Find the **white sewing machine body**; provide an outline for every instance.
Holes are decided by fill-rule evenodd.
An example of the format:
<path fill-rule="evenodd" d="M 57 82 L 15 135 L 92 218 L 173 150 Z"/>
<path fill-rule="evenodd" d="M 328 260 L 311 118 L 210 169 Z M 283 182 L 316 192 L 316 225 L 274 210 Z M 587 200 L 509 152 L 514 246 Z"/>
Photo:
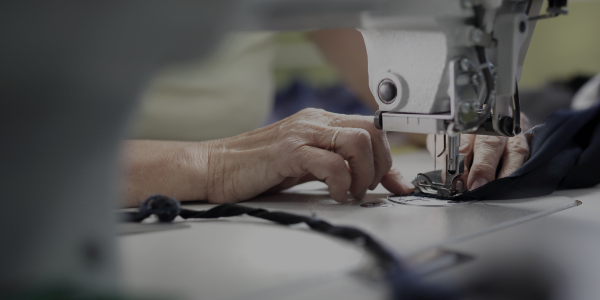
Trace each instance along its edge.
<path fill-rule="evenodd" d="M 480 133 L 511 136 L 520 132 L 509 118 L 519 113 L 518 103 L 514 105 L 513 98 L 535 22 L 528 19 L 539 14 L 542 1 L 482 1 L 476 9 L 472 1 L 420 1 L 407 3 L 390 3 L 377 11 L 363 15 L 363 34 L 369 58 L 369 84 L 380 110 L 376 116 L 376 125 L 385 130 L 421 133 L 452 134 L 475 131 L 481 127 Z M 486 121 L 490 123 L 487 127 L 483 125 Z"/>

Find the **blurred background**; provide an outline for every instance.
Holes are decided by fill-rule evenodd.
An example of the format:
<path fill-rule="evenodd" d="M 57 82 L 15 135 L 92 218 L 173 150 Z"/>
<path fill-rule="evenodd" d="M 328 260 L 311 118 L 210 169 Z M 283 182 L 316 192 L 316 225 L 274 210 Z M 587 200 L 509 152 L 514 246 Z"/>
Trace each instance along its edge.
<path fill-rule="evenodd" d="M 544 20 L 537 23 L 525 62 L 523 74 L 520 83 L 521 89 L 533 89 L 540 88 L 550 81 L 567 81 L 576 76 L 593 76 L 600 71 L 600 39 L 598 39 L 600 27 L 600 0 L 569 0 L 568 5 L 569 14 L 567 16 Z"/>
<path fill-rule="evenodd" d="M 133 122 L 132 138 L 172 140 L 207 140 L 229 137 L 278 121 L 307 107 L 316 107 L 337 113 L 371 115 L 377 108 L 367 86 L 366 61 L 365 51 L 360 34 L 352 29 L 330 31 L 323 34 L 305 31 L 291 32 L 238 32 L 227 35 L 208 59 L 168 66 L 158 74 L 149 86 L 140 103 L 141 110 Z M 569 107 L 573 96 L 579 88 L 600 71 L 600 41 L 597 37 L 600 26 L 600 0 L 571 0 L 568 5 L 569 15 L 538 21 L 524 64 L 523 74 L 519 85 L 523 110 L 527 113 L 534 124 L 540 124 L 552 111 Z M 420 137 L 392 134 L 390 138 L 392 144 L 411 147 L 424 143 Z"/>

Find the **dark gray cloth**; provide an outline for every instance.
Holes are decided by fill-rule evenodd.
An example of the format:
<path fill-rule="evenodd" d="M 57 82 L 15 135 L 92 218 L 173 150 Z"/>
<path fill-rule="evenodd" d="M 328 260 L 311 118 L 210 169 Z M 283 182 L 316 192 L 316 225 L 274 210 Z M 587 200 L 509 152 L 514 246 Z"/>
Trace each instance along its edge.
<path fill-rule="evenodd" d="M 523 198 L 547 195 L 558 189 L 566 189 L 592 187 L 600 182 L 600 103 L 588 109 L 580 111 L 561 110 L 553 114 L 539 127 L 533 132 L 534 136 L 531 142 L 531 158 L 510 176 L 492 181 L 481 187 L 453 198 L 455 200 L 471 200 L 476 199 L 497 200 Z"/>

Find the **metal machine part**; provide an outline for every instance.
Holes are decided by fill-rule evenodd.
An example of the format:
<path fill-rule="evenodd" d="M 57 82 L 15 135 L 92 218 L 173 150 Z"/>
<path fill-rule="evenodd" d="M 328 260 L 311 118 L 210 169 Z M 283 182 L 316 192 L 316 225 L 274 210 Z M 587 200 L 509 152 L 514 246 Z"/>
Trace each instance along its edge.
<path fill-rule="evenodd" d="M 496 135 L 511 137 L 520 133 L 520 107 L 517 84 L 521 76 L 523 61 L 537 20 L 545 18 L 539 16 L 543 0 L 466 0 L 444 1 L 426 0 L 408 3 L 385 2 L 378 8 L 363 15 L 361 31 L 365 40 L 368 55 L 370 88 L 380 108 L 375 115 L 375 126 L 383 130 L 427 134 L 441 134 L 449 136 L 445 170 L 446 182 L 435 182 L 422 173 L 417 178 L 417 185 L 426 193 L 449 197 L 461 192 L 466 184 L 458 180 L 464 169 L 463 159 L 458 153 L 461 133 Z M 559 1 L 551 0 L 548 9 L 548 14 L 554 16 L 566 13 L 564 0 Z M 436 7 L 436 12 L 431 11 L 431 7 Z"/>
<path fill-rule="evenodd" d="M 398 195 L 389 195 L 386 199 L 392 202 L 404 205 L 420 206 L 431 207 L 439 207 L 460 206 L 468 204 L 477 202 L 477 200 L 465 201 L 456 201 L 445 199 L 438 199 L 434 198 L 415 195 L 404 195 L 406 196 Z"/>
<path fill-rule="evenodd" d="M 398 7 L 390 3 L 363 16 L 363 34 L 369 59 L 369 82 L 373 95 L 379 104 L 378 125 L 385 130 L 419 133 L 456 134 L 480 130 L 484 134 L 513 136 L 520 131 L 517 118 L 520 108 L 514 97 L 524 55 L 535 23 L 527 18 L 538 14 L 541 0 L 521 1 L 466 1 L 436 2 L 439 12 L 431 13 L 430 8 L 434 0 L 402 6 L 403 12 L 393 11 Z M 490 117 L 492 127 L 483 125 Z"/>
<path fill-rule="evenodd" d="M 464 171 L 465 166 L 464 161 L 464 155 L 459 153 L 460 141 L 460 134 L 452 136 L 445 137 L 444 144 L 444 149 L 440 155 L 443 155 L 446 151 L 447 153 L 445 157 L 446 165 L 444 166 L 445 178 L 445 182 L 440 181 L 436 181 L 436 178 L 431 178 L 425 174 L 421 173 L 418 174 L 415 180 L 416 187 L 420 189 L 422 193 L 439 196 L 447 198 L 452 197 L 464 191 L 466 187 L 465 183 L 460 178 Z"/>

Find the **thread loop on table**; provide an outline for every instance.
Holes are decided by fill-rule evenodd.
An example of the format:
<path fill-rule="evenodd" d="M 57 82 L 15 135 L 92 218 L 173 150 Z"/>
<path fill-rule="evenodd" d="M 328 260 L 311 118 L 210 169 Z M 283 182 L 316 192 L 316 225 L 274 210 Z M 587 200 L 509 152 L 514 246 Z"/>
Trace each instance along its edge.
<path fill-rule="evenodd" d="M 155 195 L 150 197 L 140 206 L 139 215 L 147 217 L 153 214 L 156 215 L 160 222 L 171 222 L 179 215 L 180 211 L 180 203 L 176 199 L 167 197 L 162 195 Z"/>

